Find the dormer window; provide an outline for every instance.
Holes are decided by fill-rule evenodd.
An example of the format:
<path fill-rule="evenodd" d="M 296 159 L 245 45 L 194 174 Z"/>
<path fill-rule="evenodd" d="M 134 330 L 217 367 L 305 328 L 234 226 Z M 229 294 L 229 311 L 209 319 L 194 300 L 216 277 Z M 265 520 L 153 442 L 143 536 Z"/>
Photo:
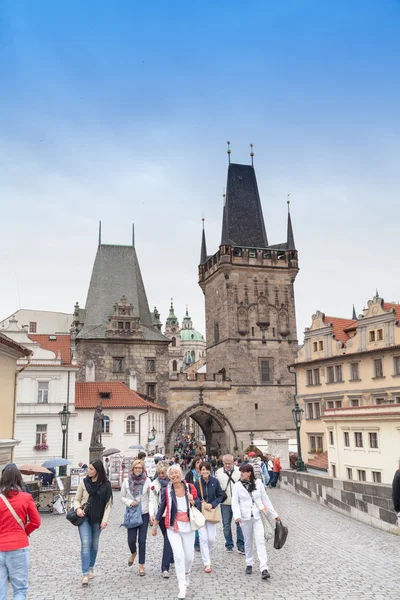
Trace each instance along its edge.
<path fill-rule="evenodd" d="M 118 329 L 121 330 L 124 328 L 124 323 L 122 322 L 118 322 Z"/>
<path fill-rule="evenodd" d="M 374 342 L 375 340 L 375 332 L 374 330 L 369 332 L 369 340 L 370 342 Z"/>
<path fill-rule="evenodd" d="M 251 249 L 250 251 L 249 249 L 249 258 L 256 258 L 257 254 L 256 250 L 255 249 Z"/>

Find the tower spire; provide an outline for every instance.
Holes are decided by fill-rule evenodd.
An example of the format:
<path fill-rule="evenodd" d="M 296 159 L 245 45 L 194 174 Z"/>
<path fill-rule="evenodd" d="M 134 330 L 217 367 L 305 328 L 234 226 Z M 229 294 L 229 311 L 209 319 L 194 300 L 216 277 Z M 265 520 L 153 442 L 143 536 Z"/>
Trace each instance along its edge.
<path fill-rule="evenodd" d="M 356 309 L 355 311 L 355 306 L 353 303 L 353 309 L 352 318 L 353 320 L 357 320 Z"/>
<path fill-rule="evenodd" d="M 253 145 L 251 142 L 250 145 L 251 153 L 250 151 L 251 163 L 252 167 L 254 167 L 253 161 L 254 155 L 253 149 Z"/>
<path fill-rule="evenodd" d="M 99 222 L 99 229 L 98 242 L 98 246 L 102 245 L 101 244 L 101 219 Z"/>
<path fill-rule="evenodd" d="M 202 238 L 201 249 L 200 264 L 204 264 L 207 260 L 207 250 L 206 245 L 205 228 L 204 224 L 205 220 L 203 216 L 202 221 Z"/>
<path fill-rule="evenodd" d="M 291 219 L 290 208 L 290 192 L 287 196 L 288 214 L 287 235 L 287 249 L 290 250 L 295 250 L 295 245 L 293 231 Z"/>
<path fill-rule="evenodd" d="M 132 225 L 132 247 L 135 247 L 135 238 L 134 223 Z"/>
<path fill-rule="evenodd" d="M 230 145 L 230 141 L 227 141 L 228 151 L 227 149 L 228 159 L 229 165 L 230 163 L 230 158 L 231 152 Z"/>

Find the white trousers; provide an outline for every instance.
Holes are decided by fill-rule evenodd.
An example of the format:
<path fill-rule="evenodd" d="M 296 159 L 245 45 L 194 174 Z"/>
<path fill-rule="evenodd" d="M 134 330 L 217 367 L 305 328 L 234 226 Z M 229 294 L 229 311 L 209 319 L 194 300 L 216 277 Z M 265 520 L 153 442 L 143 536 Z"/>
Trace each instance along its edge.
<path fill-rule="evenodd" d="M 253 517 L 249 520 L 244 520 L 241 522 L 241 526 L 244 538 L 246 561 L 246 566 L 254 566 L 253 542 L 253 538 L 255 539 L 257 554 L 260 564 L 260 572 L 268 568 L 268 563 L 265 538 L 264 537 L 264 530 L 261 518 L 255 520 Z"/>
<path fill-rule="evenodd" d="M 216 523 L 211 523 L 206 521 L 204 526 L 199 529 L 199 535 L 201 556 L 203 561 L 204 566 L 211 565 L 211 556 L 212 550 L 216 535 Z"/>
<path fill-rule="evenodd" d="M 178 532 L 174 532 L 170 527 L 167 531 L 168 538 L 172 549 L 175 563 L 175 571 L 177 578 L 179 584 L 186 584 L 186 579 L 185 575 L 190 572 L 194 558 L 194 546 L 195 532 L 191 531 L 186 533 Z"/>

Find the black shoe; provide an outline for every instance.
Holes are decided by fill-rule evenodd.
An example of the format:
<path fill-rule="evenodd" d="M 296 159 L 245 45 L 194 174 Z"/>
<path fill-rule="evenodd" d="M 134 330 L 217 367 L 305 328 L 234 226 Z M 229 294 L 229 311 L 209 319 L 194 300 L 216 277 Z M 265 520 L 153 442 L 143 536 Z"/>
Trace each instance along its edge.
<path fill-rule="evenodd" d="M 262 580 L 266 580 L 270 578 L 271 576 L 268 570 L 266 569 L 264 570 L 263 570 L 261 574 Z"/>
<path fill-rule="evenodd" d="M 246 575 L 251 575 L 252 573 L 252 566 L 246 566 L 246 572 L 245 570 Z"/>

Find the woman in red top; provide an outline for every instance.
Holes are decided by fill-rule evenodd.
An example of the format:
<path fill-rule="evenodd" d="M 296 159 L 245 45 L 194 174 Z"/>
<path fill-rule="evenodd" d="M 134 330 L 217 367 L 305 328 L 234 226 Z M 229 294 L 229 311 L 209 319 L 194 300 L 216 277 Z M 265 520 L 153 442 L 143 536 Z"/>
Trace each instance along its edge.
<path fill-rule="evenodd" d="M 40 516 L 31 495 L 22 491 L 24 487 L 20 471 L 15 467 L 11 467 L 3 472 L 0 483 L 0 600 L 6 600 L 8 593 L 8 580 L 10 580 L 13 590 L 13 600 L 25 600 L 28 587 L 29 547 L 28 535 L 40 526 Z"/>
<path fill-rule="evenodd" d="M 280 455 L 276 455 L 273 464 L 273 477 L 271 482 L 271 486 L 275 488 L 279 479 L 280 472 L 282 469 L 280 461 Z"/>

